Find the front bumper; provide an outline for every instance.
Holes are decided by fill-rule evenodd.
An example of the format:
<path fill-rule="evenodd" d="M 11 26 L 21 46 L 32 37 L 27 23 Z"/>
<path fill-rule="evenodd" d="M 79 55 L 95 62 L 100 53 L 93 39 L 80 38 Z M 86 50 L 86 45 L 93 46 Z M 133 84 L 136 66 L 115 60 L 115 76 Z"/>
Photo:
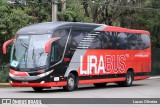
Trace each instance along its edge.
<path fill-rule="evenodd" d="M 53 70 L 40 74 L 35 76 L 31 76 L 26 72 L 19 72 L 11 70 L 10 69 L 9 77 L 14 80 L 19 81 L 33 81 L 38 80 L 47 76 L 53 72 Z"/>

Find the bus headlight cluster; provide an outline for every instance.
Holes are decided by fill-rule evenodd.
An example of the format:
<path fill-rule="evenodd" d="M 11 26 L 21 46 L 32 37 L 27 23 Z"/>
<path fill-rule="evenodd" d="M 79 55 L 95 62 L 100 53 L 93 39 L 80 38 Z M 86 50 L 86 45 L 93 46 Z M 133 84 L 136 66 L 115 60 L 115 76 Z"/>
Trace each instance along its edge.
<path fill-rule="evenodd" d="M 55 70 L 50 70 L 50 71 L 37 75 L 37 76 L 41 78 L 48 75 L 54 71 Z"/>

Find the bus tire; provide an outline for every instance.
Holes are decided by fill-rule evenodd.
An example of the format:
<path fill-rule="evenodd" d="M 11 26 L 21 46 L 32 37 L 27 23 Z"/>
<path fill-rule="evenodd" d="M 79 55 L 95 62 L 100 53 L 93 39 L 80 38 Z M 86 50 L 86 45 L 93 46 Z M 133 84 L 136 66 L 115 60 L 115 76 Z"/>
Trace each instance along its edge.
<path fill-rule="evenodd" d="M 94 83 L 94 86 L 97 87 L 106 87 L 106 83 Z"/>
<path fill-rule="evenodd" d="M 43 87 L 32 87 L 34 91 L 39 92 L 41 92 L 43 89 Z"/>
<path fill-rule="evenodd" d="M 78 87 L 77 77 L 72 73 L 70 73 L 67 78 L 67 85 L 62 88 L 66 91 L 73 91 L 77 89 Z"/>
<path fill-rule="evenodd" d="M 119 82 L 118 84 L 119 86 L 130 87 L 132 84 L 134 77 L 134 75 L 132 71 L 128 71 L 126 74 L 126 80 L 122 82 Z"/>

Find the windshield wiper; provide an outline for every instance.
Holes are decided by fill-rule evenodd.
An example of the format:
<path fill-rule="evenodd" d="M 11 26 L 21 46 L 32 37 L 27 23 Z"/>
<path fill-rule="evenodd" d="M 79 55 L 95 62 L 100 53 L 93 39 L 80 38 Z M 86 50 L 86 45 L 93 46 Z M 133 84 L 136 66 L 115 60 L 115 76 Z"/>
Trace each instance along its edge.
<path fill-rule="evenodd" d="M 19 62 L 21 62 L 24 57 L 24 61 L 26 61 L 26 57 L 27 53 L 28 45 L 25 43 L 24 42 L 21 38 L 20 41 L 21 45 L 25 48 L 25 52 L 24 53 L 20 58 L 18 61 Z M 17 67 L 21 65 L 19 63 L 19 65 Z M 25 65 L 26 67 L 26 62 Z"/>
<path fill-rule="evenodd" d="M 35 47 L 33 47 L 32 56 L 32 60 L 34 56 L 34 51 Z"/>
<path fill-rule="evenodd" d="M 25 42 L 21 39 L 20 38 L 20 42 L 23 47 L 27 49 L 28 49 L 28 44 L 24 43 Z"/>
<path fill-rule="evenodd" d="M 37 58 L 37 62 L 38 64 L 39 60 L 43 54 L 44 52 L 43 50 L 42 52 L 37 54 L 39 54 L 38 60 Z M 37 63 L 36 65 L 38 65 Z"/>

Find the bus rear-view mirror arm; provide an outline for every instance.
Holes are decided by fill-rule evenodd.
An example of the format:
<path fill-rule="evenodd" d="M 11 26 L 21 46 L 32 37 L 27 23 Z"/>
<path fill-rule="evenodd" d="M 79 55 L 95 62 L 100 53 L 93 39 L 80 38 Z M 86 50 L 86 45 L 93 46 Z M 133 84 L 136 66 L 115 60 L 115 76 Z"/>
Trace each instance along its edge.
<path fill-rule="evenodd" d="M 52 42 L 53 42 L 61 38 L 62 37 L 55 37 L 50 39 L 46 42 L 45 47 L 45 52 L 48 53 L 50 52 L 50 50 Z"/>
<path fill-rule="evenodd" d="M 2 48 L 3 54 L 6 54 L 7 53 L 6 49 L 7 45 L 8 45 L 13 42 L 14 39 L 11 39 L 9 40 L 4 43 Z"/>

